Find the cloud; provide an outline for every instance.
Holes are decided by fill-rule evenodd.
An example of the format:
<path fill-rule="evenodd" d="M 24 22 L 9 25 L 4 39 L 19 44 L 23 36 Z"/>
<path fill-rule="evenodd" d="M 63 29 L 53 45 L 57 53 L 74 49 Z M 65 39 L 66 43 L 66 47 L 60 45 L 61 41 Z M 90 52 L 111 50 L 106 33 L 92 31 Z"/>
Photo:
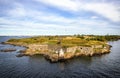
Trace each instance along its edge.
<path fill-rule="evenodd" d="M 23 4 L 15 3 L 15 7 L 11 9 L 10 8 L 7 12 L 7 16 L 12 19 L 12 18 L 15 19 L 13 18 L 20 19 L 24 19 L 31 18 L 29 19 L 37 22 L 55 23 L 59 23 L 60 25 L 60 23 L 62 24 L 65 23 L 63 24 L 67 23 L 65 24 L 73 22 L 74 20 L 67 18 L 64 17 L 59 15 L 60 14 L 50 13 L 49 13 L 45 11 L 39 10 L 41 11 L 34 9 L 29 9 L 29 8 L 22 5 Z"/>
<path fill-rule="evenodd" d="M 115 22 L 119 22 L 120 20 L 120 10 L 117 6 L 116 8 L 115 5 L 108 3 L 89 3 L 85 5 L 84 9 L 87 10 L 92 11 L 101 15 Z"/>
<path fill-rule="evenodd" d="M 120 10 L 119 6 L 117 6 L 114 4 L 106 2 L 107 3 L 103 2 L 105 3 L 101 2 L 95 2 L 93 1 L 92 3 L 92 1 L 88 3 L 89 2 L 85 2 L 77 0 L 35 0 L 38 1 L 41 3 L 42 3 L 52 6 L 56 7 L 62 10 L 70 11 L 71 12 L 78 12 L 79 13 L 84 10 L 87 11 L 95 12 L 95 13 L 99 14 L 104 17 L 114 22 L 120 22 Z"/>
<path fill-rule="evenodd" d="M 62 32 L 71 34 L 70 33 L 74 34 L 72 33 L 78 33 L 82 32 L 81 33 L 93 31 L 91 30 L 95 28 L 95 27 L 101 29 L 107 28 L 105 27 L 109 25 L 109 24 L 103 21 L 98 21 L 94 20 L 96 21 L 86 20 L 87 19 L 84 20 L 79 18 L 75 20 L 75 22 L 69 24 L 69 22 L 67 26 L 66 24 L 64 25 L 63 23 L 63 25 L 52 23 L 54 24 L 49 24 L 40 22 L 28 21 L 12 20 L 13 19 L 9 20 L 5 18 L 1 18 L 0 20 L 2 25 L 0 25 L 1 26 L 2 26 L 0 29 L 5 30 L 14 30 L 12 31 L 16 30 L 14 31 L 18 30 L 18 32 L 20 31 L 24 31 L 24 30 L 33 32 L 40 31 L 38 32 L 44 31 L 53 32 L 55 33 L 59 31 L 59 33 Z"/>
<path fill-rule="evenodd" d="M 116 33 L 120 33 L 119 30 L 119 10 L 120 8 L 115 5 L 114 7 L 113 4 L 109 3 L 104 3 L 92 2 L 92 1 L 88 3 L 89 2 L 84 2 L 80 0 L 37 0 L 33 0 L 33 1 L 32 3 L 25 3 L 14 1 L 12 3 L 10 8 L 6 9 L 2 8 L 1 13 L 2 13 L 4 9 L 5 14 L 3 15 L 0 14 L 0 34 L 17 34 L 18 32 L 18 35 L 23 34 L 28 34 L 26 35 L 32 34 L 30 35 L 39 34 L 79 34 L 77 33 L 86 34 L 98 34 Z M 9 7 L 9 5 L 6 5 L 6 7 Z M 70 15 L 66 15 L 69 13 L 70 13 Z M 33 3 L 37 3 L 37 4 L 33 4 Z M 9 1 L 8 3 L 10 3 Z M 36 2 L 40 2 L 38 3 Z"/>
<path fill-rule="evenodd" d="M 22 5 L 18 3 L 14 3 L 14 5 L 15 7 L 7 11 L 8 15 L 8 16 L 17 17 L 22 17 L 26 16 L 26 12 L 23 6 L 24 5 Z"/>
<path fill-rule="evenodd" d="M 49 5 L 57 7 L 64 10 L 71 10 L 69 11 L 73 10 L 71 11 L 77 11 L 79 6 L 77 4 L 78 1 L 76 0 L 36 0 L 36 1 Z"/>
<path fill-rule="evenodd" d="M 48 29 L 46 30 L 55 29 L 64 29 L 65 27 L 65 25 L 54 24 L 40 23 L 42 22 L 38 23 L 37 23 L 33 21 L 25 21 L 13 20 L 9 20 L 5 18 L 0 18 L 0 22 L 1 20 L 0 25 L 0 26 L 5 29 L 25 29 L 30 30 L 28 29 L 37 30 L 35 29 L 43 30 Z M 72 26 L 67 27 L 69 28 Z M 1 28 L 0 27 L 0 29 L 1 29 Z"/>
<path fill-rule="evenodd" d="M 92 16 L 91 19 L 97 19 L 99 17 L 95 16 Z"/>

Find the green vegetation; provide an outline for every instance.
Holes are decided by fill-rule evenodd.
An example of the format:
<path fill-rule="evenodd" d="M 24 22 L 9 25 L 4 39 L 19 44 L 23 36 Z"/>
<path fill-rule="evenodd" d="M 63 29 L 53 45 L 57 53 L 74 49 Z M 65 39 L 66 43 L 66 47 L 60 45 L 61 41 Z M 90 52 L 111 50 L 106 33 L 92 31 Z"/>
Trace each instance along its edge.
<path fill-rule="evenodd" d="M 12 43 L 16 43 L 29 44 L 49 44 L 62 45 L 64 47 L 79 46 L 90 46 L 96 44 L 94 45 L 99 44 L 100 44 L 104 46 L 106 42 L 112 40 L 116 40 L 120 39 L 120 36 L 114 35 L 107 35 L 103 36 L 95 35 L 76 35 L 72 36 L 38 36 L 29 38 L 17 39 L 11 39 L 6 42 Z"/>
<path fill-rule="evenodd" d="M 89 41 L 91 40 L 100 41 L 112 41 L 120 39 L 120 36 L 118 35 L 76 35 L 76 37 L 85 39 Z"/>
<path fill-rule="evenodd" d="M 80 50 L 76 50 L 75 53 L 80 53 Z"/>

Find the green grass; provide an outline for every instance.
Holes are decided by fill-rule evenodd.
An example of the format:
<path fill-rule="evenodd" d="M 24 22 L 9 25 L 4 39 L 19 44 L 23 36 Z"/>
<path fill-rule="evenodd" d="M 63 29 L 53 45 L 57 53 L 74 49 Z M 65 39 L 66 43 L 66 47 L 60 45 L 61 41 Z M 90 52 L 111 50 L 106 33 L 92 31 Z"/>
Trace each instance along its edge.
<path fill-rule="evenodd" d="M 17 39 L 11 39 L 6 42 L 15 43 L 21 43 L 25 44 L 23 43 L 28 44 L 53 44 L 57 45 L 59 41 L 60 43 L 61 41 L 61 45 L 64 47 L 80 46 L 86 46 L 97 45 L 101 44 L 99 45 L 106 45 L 106 41 L 92 40 L 88 40 L 85 38 L 78 37 L 74 36 L 58 36 L 60 37 L 56 36 L 40 36 L 36 37 L 27 38 Z"/>

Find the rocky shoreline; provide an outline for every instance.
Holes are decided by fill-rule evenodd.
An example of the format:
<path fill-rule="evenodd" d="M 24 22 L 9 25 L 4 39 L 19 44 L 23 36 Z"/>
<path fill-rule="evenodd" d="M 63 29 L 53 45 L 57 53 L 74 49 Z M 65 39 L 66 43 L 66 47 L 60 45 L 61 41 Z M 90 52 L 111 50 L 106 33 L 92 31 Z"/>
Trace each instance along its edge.
<path fill-rule="evenodd" d="M 26 47 L 26 50 L 22 50 L 18 51 L 20 52 L 19 56 L 18 54 L 17 57 L 28 56 L 32 56 L 38 54 L 42 55 L 48 60 L 51 62 L 56 62 L 65 60 L 70 59 L 75 57 L 84 56 L 89 56 L 100 55 L 105 54 L 110 52 L 110 48 L 111 46 L 107 44 L 107 45 L 104 46 L 100 45 L 94 45 L 89 47 L 87 46 L 77 46 L 64 48 L 59 45 L 56 45 L 52 46 L 54 45 L 39 44 L 32 44 L 28 45 L 24 44 L 16 43 L 5 42 L 4 44 L 9 44 L 19 46 Z"/>
<path fill-rule="evenodd" d="M 16 49 L 10 48 L 6 49 L 4 49 L 0 50 L 0 52 L 11 52 L 16 51 Z"/>
<path fill-rule="evenodd" d="M 51 56 L 49 55 L 45 55 L 45 58 L 51 62 L 65 61 L 66 60 L 74 58 L 74 57 L 87 56 L 91 57 L 97 55 L 101 55 L 105 54 L 110 53 L 110 50 L 105 52 L 93 53 L 92 55 L 90 54 L 86 54 L 78 53 L 72 54 L 70 53 L 62 57 L 60 57 L 56 55 L 57 56 L 53 55 Z"/>

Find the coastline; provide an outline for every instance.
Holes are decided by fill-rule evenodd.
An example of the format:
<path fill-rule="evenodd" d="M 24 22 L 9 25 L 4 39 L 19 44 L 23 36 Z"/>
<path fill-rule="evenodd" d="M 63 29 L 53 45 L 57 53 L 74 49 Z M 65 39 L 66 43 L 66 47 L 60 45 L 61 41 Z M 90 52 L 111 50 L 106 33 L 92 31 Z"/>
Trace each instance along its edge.
<path fill-rule="evenodd" d="M 56 62 L 65 60 L 70 59 L 75 57 L 86 56 L 90 56 L 91 57 L 95 55 L 100 55 L 108 53 L 110 53 L 110 48 L 111 46 L 109 45 L 103 46 L 107 48 L 102 48 L 98 51 L 95 52 L 95 50 L 90 51 L 90 53 L 89 50 L 84 51 L 85 52 L 78 52 L 80 51 L 76 52 L 78 51 L 72 52 L 65 52 L 63 56 L 62 54 L 61 57 L 58 53 L 54 53 L 49 50 L 49 49 L 45 51 L 36 51 L 34 47 L 33 46 L 32 47 L 30 43 L 30 45 L 26 44 L 14 43 L 9 42 L 5 42 L 4 44 L 8 44 L 16 46 L 21 46 L 26 48 L 26 50 L 22 51 L 21 50 L 19 55 L 16 56 L 19 57 L 25 56 L 29 56 L 38 55 L 36 54 L 42 55 L 48 60 L 51 62 Z M 84 48 L 91 48 L 89 47 L 81 46 Z M 73 47 L 69 47 L 67 48 L 72 48 L 73 50 Z M 45 45 L 43 44 L 37 44 L 40 45 Z M 80 46 L 74 46 L 77 47 L 82 47 Z M 86 51 L 88 51 L 89 53 L 86 53 Z M 93 47 L 92 49 L 94 49 Z M 96 49 L 98 49 L 97 47 Z"/>

